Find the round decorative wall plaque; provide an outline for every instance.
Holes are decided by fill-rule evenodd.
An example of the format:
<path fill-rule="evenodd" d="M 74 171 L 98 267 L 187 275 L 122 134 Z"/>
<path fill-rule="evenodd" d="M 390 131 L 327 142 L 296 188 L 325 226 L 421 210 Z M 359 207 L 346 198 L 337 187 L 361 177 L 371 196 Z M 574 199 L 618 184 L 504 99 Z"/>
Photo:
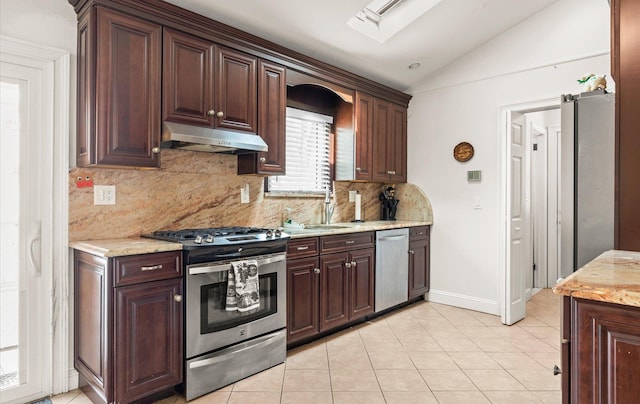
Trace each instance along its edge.
<path fill-rule="evenodd" d="M 453 155 L 456 160 L 460 162 L 465 162 L 470 160 L 474 155 L 474 148 L 470 143 L 466 142 L 461 142 L 454 147 L 453 151 Z"/>

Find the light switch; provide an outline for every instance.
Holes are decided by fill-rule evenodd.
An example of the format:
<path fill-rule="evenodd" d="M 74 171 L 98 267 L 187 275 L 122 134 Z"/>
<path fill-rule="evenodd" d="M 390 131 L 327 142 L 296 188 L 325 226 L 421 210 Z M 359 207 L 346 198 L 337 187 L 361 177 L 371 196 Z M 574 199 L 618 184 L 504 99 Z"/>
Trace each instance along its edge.
<path fill-rule="evenodd" d="M 481 198 L 477 196 L 475 197 L 474 198 L 474 209 L 481 209 Z"/>

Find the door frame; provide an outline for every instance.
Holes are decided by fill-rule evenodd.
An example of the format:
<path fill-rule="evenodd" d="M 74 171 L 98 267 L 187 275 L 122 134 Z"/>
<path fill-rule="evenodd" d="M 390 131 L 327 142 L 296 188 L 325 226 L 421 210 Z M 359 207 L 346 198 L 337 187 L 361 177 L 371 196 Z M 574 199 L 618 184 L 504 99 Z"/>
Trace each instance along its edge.
<path fill-rule="evenodd" d="M 498 117 L 498 134 L 499 178 L 498 255 L 499 270 L 498 283 L 498 304 L 502 323 L 506 324 L 508 293 L 510 285 L 506 285 L 508 265 L 511 258 L 509 243 L 511 231 L 510 211 L 511 185 L 509 181 L 511 153 L 509 138 L 510 130 L 509 125 L 511 112 L 527 113 L 546 110 L 560 107 L 561 101 L 560 96 L 542 99 L 527 102 L 504 105 L 499 108 Z"/>
<path fill-rule="evenodd" d="M 51 326 L 49 347 L 51 359 L 48 394 L 62 393 L 78 386 L 77 376 L 71 360 L 72 348 L 70 337 L 70 282 L 68 236 L 68 204 L 69 138 L 76 138 L 70 125 L 71 64 L 69 51 L 0 35 L 0 58 L 4 61 L 42 70 L 43 74 L 42 92 L 43 96 L 42 103 L 46 112 L 43 116 L 42 131 L 42 157 L 43 195 L 52 195 L 51 199 L 43 197 L 42 226 L 42 240 L 50 239 L 50 244 L 42 243 L 42 257 L 49 260 L 51 270 L 47 278 Z M 47 263 L 43 258 L 43 266 Z"/>

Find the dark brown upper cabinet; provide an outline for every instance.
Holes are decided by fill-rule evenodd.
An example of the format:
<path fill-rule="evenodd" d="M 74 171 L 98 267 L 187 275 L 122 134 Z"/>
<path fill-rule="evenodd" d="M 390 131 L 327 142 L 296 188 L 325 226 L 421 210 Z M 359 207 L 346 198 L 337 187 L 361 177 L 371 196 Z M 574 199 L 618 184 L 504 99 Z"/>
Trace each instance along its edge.
<path fill-rule="evenodd" d="M 198 37 L 165 28 L 164 36 L 163 107 L 163 120 L 196 125 L 245 131 L 256 133 L 257 127 L 257 58 L 253 56 L 218 45 Z"/>
<path fill-rule="evenodd" d="M 78 17 L 77 165 L 85 166 L 160 168 L 161 125 L 164 120 L 199 126 L 230 129 L 260 134 L 268 144 L 270 151 L 239 158 L 238 172 L 272 175 L 283 174 L 285 167 L 285 111 L 287 86 L 319 85 L 336 93 L 340 99 L 334 108 L 336 138 L 351 138 L 350 163 L 345 180 L 388 182 L 406 182 L 406 108 L 411 96 L 396 90 L 161 0 L 69 0 Z M 374 156 L 388 145 L 384 143 L 376 150 L 377 140 L 385 137 L 388 131 L 376 129 L 375 109 L 371 121 L 369 105 L 355 106 L 354 93 L 362 93 L 358 101 L 385 100 L 404 111 L 404 119 L 396 119 L 393 136 L 401 143 L 389 141 L 393 148 L 381 161 Z M 376 161 L 381 171 L 394 171 L 401 174 L 376 176 Z M 357 122 L 356 112 L 361 107 L 362 123 Z M 363 135 L 354 136 L 357 130 Z"/>
<path fill-rule="evenodd" d="M 78 22 L 78 87 L 77 142 L 77 166 L 129 166 L 147 168 L 159 167 L 161 72 L 162 38 L 162 27 L 158 24 L 100 7 L 92 7 Z"/>
<path fill-rule="evenodd" d="M 286 109 L 287 97 L 286 70 L 283 66 L 258 59 L 258 133 L 268 145 L 268 152 L 238 155 L 238 174 L 253 174 L 284 175 L 286 159 Z"/>
<path fill-rule="evenodd" d="M 373 131 L 372 141 L 373 159 L 372 182 L 396 183 L 403 183 L 407 181 L 407 109 L 403 106 L 384 100 L 378 98 L 374 98 Z"/>
<path fill-rule="evenodd" d="M 373 143 L 372 139 L 373 133 L 374 97 L 356 91 L 355 103 L 355 179 L 362 181 L 372 181 L 372 161 L 373 153 L 372 149 Z"/>
<path fill-rule="evenodd" d="M 640 251 L 640 215 L 637 210 L 640 205 L 640 188 L 638 184 L 638 174 L 640 170 L 640 160 L 637 156 L 640 149 L 640 138 L 639 134 L 640 122 L 640 60 L 640 26 L 637 22 L 640 14 L 640 3 L 636 0 L 611 0 L 612 29 L 611 64 L 616 85 L 615 100 L 616 143 L 615 160 L 616 164 L 615 187 L 615 249 Z"/>

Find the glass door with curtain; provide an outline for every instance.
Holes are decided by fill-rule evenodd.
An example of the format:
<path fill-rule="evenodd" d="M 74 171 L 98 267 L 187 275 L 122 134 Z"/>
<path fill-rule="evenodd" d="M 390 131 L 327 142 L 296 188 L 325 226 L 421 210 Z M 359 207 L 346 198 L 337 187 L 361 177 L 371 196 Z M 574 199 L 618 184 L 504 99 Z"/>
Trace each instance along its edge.
<path fill-rule="evenodd" d="M 42 190 L 42 129 L 43 125 L 42 106 L 42 70 L 2 61 L 0 65 L 0 161 L 0 403 L 26 402 L 49 394 L 51 365 L 50 291 L 46 284 L 51 275 L 49 270 L 42 271 L 41 248 L 42 198 L 47 197 Z"/>

